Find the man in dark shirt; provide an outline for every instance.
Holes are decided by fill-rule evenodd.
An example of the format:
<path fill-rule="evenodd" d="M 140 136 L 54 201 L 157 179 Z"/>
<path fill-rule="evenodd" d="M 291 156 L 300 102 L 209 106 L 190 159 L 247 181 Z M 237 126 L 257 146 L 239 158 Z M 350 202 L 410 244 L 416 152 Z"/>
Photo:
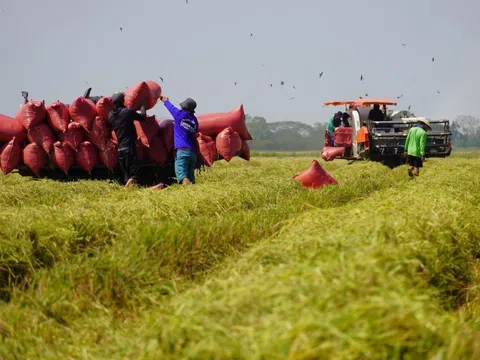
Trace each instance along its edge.
<path fill-rule="evenodd" d="M 114 131 L 118 140 L 118 159 L 119 165 L 123 173 L 125 188 L 137 184 L 138 162 L 136 148 L 136 140 L 137 136 L 134 124 L 135 120 L 142 122 L 146 121 L 146 110 L 142 103 L 141 114 L 125 107 L 124 102 L 124 93 L 116 93 L 111 97 L 114 105 L 114 109 L 110 112 L 108 122 L 110 126 Z"/>
<path fill-rule="evenodd" d="M 376 121 L 384 121 L 385 119 L 384 113 L 380 110 L 380 106 L 377 104 L 375 104 L 372 110 L 370 110 L 368 117 L 369 120 Z"/>

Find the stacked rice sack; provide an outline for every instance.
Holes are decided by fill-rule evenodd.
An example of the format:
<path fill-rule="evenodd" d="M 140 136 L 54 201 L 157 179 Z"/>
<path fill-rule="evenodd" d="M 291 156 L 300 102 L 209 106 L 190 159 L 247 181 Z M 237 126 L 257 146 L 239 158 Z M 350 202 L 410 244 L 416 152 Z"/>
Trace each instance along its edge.
<path fill-rule="evenodd" d="M 75 163 L 89 174 L 95 167 L 102 164 L 112 172 L 117 163 L 117 142 L 108 126 L 107 117 L 113 106 L 111 97 L 102 97 L 95 103 L 90 98 L 79 97 L 68 106 L 58 100 L 46 106 L 44 102 L 31 100 L 22 105 L 14 118 L 0 115 L 0 168 L 5 175 L 17 168 L 22 163 L 29 167 L 37 176 L 42 169 L 49 167 L 61 169 L 66 174 Z M 138 111 L 143 101 L 148 109 L 154 107 L 162 93 L 159 85 L 152 81 L 147 81 L 135 85 L 128 89 L 125 96 L 126 106 Z M 155 154 L 153 161 L 163 165 L 162 156 L 166 158 L 167 154 L 164 137 L 171 135 L 157 131 L 150 137 L 156 146 L 156 150 L 163 155 Z M 148 120 L 156 122 L 151 116 Z M 158 129 L 162 129 L 159 123 Z M 139 128 L 136 123 L 137 132 Z"/>
<path fill-rule="evenodd" d="M 199 132 L 197 139 L 200 157 L 203 163 L 208 166 L 212 166 L 214 161 L 220 159 L 224 159 L 228 162 L 235 156 L 239 156 L 248 161 L 250 158 L 250 149 L 247 141 L 253 140 L 245 124 L 245 114 L 242 104 L 238 108 L 226 113 L 217 113 L 201 115 L 197 117 L 199 124 Z"/>
<path fill-rule="evenodd" d="M 106 167 L 112 172 L 117 164 L 117 138 L 108 124 L 108 116 L 113 107 L 113 103 L 111 97 L 93 98 L 78 97 L 68 106 L 58 100 L 46 106 L 44 102 L 31 100 L 22 105 L 14 118 L 0 115 L 0 168 L 5 175 L 24 164 L 38 176 L 43 169 L 58 168 L 67 174 L 73 166 L 78 166 L 90 175 L 95 167 Z M 250 153 L 247 141 L 252 139 L 246 127 L 243 105 L 230 112 L 198 115 L 199 129 L 197 140 L 201 163 L 211 167 L 216 160 L 223 159 L 230 161 L 236 154 L 249 161 Z M 174 159 L 174 120 L 157 120 L 155 116 L 148 116 L 146 121 L 142 123 L 135 121 L 137 136 L 137 151 L 139 162 L 149 161 L 161 166 Z M 155 106 L 161 95 L 161 87 L 153 81 L 146 81 L 135 85 L 128 89 L 125 95 L 125 105 L 138 112 L 143 102 L 148 110 Z"/>

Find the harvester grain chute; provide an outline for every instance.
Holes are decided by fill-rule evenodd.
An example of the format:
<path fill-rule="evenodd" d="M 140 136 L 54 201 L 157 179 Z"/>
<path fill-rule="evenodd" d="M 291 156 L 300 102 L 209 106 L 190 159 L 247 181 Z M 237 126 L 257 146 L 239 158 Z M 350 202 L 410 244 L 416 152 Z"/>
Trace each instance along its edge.
<path fill-rule="evenodd" d="M 352 101 L 329 101 L 324 103 L 325 106 L 345 106 L 345 110 L 350 116 L 349 121 L 350 127 L 339 127 L 334 131 L 333 142 L 325 130 L 325 146 L 322 152 L 322 157 L 329 161 L 335 159 L 360 160 L 367 160 L 378 161 L 390 166 L 398 166 L 405 160 L 404 151 L 405 142 L 409 129 L 425 117 L 418 117 L 410 111 L 404 110 L 398 111 L 388 110 L 386 106 L 396 106 L 397 102 L 387 99 L 357 99 Z M 427 132 L 426 157 L 445 157 L 451 154 L 452 147 L 450 125 L 449 120 L 429 120 L 433 130 Z M 369 119 L 369 114 L 374 105 L 379 105 L 385 121 L 373 121 Z"/>

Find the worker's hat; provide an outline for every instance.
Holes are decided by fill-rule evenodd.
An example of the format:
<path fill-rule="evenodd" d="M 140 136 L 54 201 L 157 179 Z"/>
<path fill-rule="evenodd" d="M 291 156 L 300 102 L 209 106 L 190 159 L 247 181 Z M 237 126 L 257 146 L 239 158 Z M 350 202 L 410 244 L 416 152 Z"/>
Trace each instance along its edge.
<path fill-rule="evenodd" d="M 418 119 L 418 122 L 424 125 L 425 125 L 425 126 L 428 130 L 432 130 L 429 120 L 425 118 L 421 118 L 423 119 Z"/>

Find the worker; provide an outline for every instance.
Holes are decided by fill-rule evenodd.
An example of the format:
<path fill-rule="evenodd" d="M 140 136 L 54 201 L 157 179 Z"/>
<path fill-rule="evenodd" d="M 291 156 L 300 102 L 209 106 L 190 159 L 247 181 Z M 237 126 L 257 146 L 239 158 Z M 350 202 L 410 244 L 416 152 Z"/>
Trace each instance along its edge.
<path fill-rule="evenodd" d="M 195 176 L 194 172 L 197 164 L 197 150 L 196 135 L 198 131 L 198 121 L 194 114 L 197 104 L 193 99 L 188 98 L 180 104 L 180 109 L 176 108 L 167 97 L 162 96 L 161 100 L 174 118 L 174 138 L 175 160 L 175 172 L 178 183 L 184 185 L 195 184 Z"/>
<path fill-rule="evenodd" d="M 137 176 L 139 168 L 136 147 L 136 138 L 137 138 L 134 121 L 144 122 L 146 119 L 146 109 L 142 102 L 141 110 L 141 114 L 125 107 L 124 102 L 124 92 L 119 92 L 112 95 L 112 101 L 114 106 L 113 110 L 109 113 L 108 123 L 115 133 L 118 141 L 118 162 L 123 175 L 123 181 L 126 187 L 134 186 L 137 182 Z"/>
<path fill-rule="evenodd" d="M 374 104 L 372 111 L 371 109 L 368 116 L 368 120 L 375 121 L 384 121 L 385 118 L 384 113 L 380 110 L 380 106 L 378 104 Z"/>
<path fill-rule="evenodd" d="M 415 176 L 419 176 L 419 169 L 423 166 L 423 162 L 425 158 L 425 152 L 427 137 L 426 131 L 431 130 L 430 122 L 426 119 L 421 119 L 423 120 L 419 120 L 418 124 L 410 129 L 407 136 L 405 144 L 405 154 L 407 155 L 408 173 L 409 177 L 412 178 Z"/>
<path fill-rule="evenodd" d="M 343 113 L 339 110 L 329 121 L 327 127 L 327 131 L 332 147 L 334 144 L 334 131 L 341 125 Z"/>
<path fill-rule="evenodd" d="M 346 112 L 345 111 L 342 115 L 342 126 L 345 127 L 351 127 L 349 123 L 349 120 L 348 120 L 351 116 Z"/>

